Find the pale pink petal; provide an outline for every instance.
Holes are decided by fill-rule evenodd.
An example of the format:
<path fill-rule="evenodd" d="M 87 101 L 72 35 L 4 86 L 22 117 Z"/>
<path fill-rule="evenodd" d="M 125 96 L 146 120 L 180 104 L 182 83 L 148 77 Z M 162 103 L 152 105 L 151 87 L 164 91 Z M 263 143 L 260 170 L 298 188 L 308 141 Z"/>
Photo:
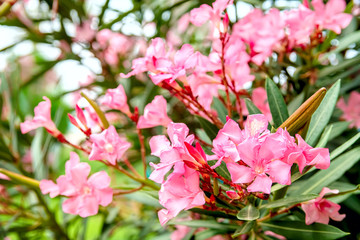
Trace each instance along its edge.
<path fill-rule="evenodd" d="M 271 189 L 272 181 L 269 177 L 265 176 L 257 176 L 253 182 L 253 183 L 250 184 L 247 189 L 250 192 L 262 192 L 268 194 L 270 194 Z"/>
<path fill-rule="evenodd" d="M 42 180 L 41 180 L 39 185 L 40 189 L 43 194 L 47 194 L 50 193 L 50 197 L 53 198 L 59 195 L 59 189 L 58 185 L 56 185 L 53 181 L 44 179 Z"/>
<path fill-rule="evenodd" d="M 111 180 L 108 174 L 104 171 L 99 171 L 101 172 L 97 172 L 91 175 L 87 182 L 90 185 L 98 189 L 102 189 L 107 188 L 110 184 Z"/>
<path fill-rule="evenodd" d="M 227 168 L 230 174 L 231 174 L 231 178 L 234 183 L 248 183 L 250 182 L 254 179 L 255 175 L 254 173 L 253 175 L 251 168 L 235 163 L 227 163 Z"/>

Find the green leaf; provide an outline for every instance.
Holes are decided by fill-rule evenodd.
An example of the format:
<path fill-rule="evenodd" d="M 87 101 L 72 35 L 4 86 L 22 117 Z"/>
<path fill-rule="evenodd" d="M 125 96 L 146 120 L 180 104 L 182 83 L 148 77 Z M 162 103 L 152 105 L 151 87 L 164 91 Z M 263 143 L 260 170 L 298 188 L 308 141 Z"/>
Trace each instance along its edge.
<path fill-rule="evenodd" d="M 303 91 L 302 93 L 301 93 L 294 97 L 294 99 L 289 103 L 287 107 L 289 114 L 291 114 L 295 112 L 301 105 L 304 101 L 304 95 L 305 95 Z"/>
<path fill-rule="evenodd" d="M 224 123 L 226 122 L 227 111 L 225 106 L 223 104 L 218 98 L 214 97 L 213 100 L 212 105 L 214 109 L 215 109 L 218 114 L 219 119 Z"/>
<path fill-rule="evenodd" d="M 104 216 L 99 214 L 99 215 L 89 217 L 88 219 L 87 217 L 86 230 L 85 235 L 85 239 L 98 239 L 101 234 L 103 225 L 104 223 Z"/>
<path fill-rule="evenodd" d="M 221 234 L 227 233 L 227 231 L 214 229 L 210 229 L 206 230 L 199 232 L 195 234 L 195 240 L 205 240 L 209 239 L 214 236 Z"/>
<path fill-rule="evenodd" d="M 338 97 L 340 89 L 340 85 L 341 81 L 339 79 L 329 90 L 326 94 L 320 105 L 313 115 L 312 115 L 308 131 L 305 140 L 309 145 L 314 146 L 321 134 L 324 129 L 328 123 L 335 107 Z"/>
<path fill-rule="evenodd" d="M 342 51 L 346 49 L 350 44 L 359 42 L 360 40 L 360 31 L 355 31 L 357 32 L 353 32 L 346 35 L 340 39 L 339 40 L 339 45 L 333 50 L 326 54 L 327 55 L 333 53 L 337 53 Z"/>
<path fill-rule="evenodd" d="M 334 159 L 335 158 L 341 154 L 354 144 L 360 137 L 360 133 L 357 133 L 357 134 L 348 140 L 340 146 L 331 152 L 330 157 L 330 159 Z"/>
<path fill-rule="evenodd" d="M 219 165 L 221 166 L 216 167 L 215 170 L 218 174 L 225 178 L 229 180 L 231 180 L 231 176 L 226 166 L 226 163 L 223 162 Z M 214 164 L 218 161 L 216 160 L 207 161 L 209 162 L 207 163 L 211 166 L 216 165 Z"/>
<path fill-rule="evenodd" d="M 215 125 L 211 123 L 207 120 L 201 117 L 197 116 L 196 117 L 199 122 L 201 126 L 204 130 L 208 136 L 211 140 L 215 139 L 219 130 Z"/>
<path fill-rule="evenodd" d="M 326 145 L 329 139 L 330 135 L 332 132 L 332 130 L 333 126 L 331 125 L 328 127 L 326 127 L 323 133 L 320 138 L 319 142 L 317 143 L 316 148 L 324 148 Z"/>
<path fill-rule="evenodd" d="M 302 182 L 299 188 L 296 192 L 296 194 L 303 194 L 303 195 L 311 193 L 319 193 L 323 187 L 327 186 L 331 183 L 338 179 L 349 169 L 358 161 L 360 160 L 360 147 L 358 147 L 344 154 L 332 161 L 330 166 L 328 169 L 319 171 L 310 178 Z"/>
<path fill-rule="evenodd" d="M 246 98 L 245 101 L 246 106 L 250 115 L 255 114 L 262 114 L 262 113 L 249 98 Z"/>
<path fill-rule="evenodd" d="M 318 78 L 323 78 L 337 72 L 342 70 L 348 67 L 351 67 L 357 65 L 359 62 L 360 64 L 360 56 L 358 56 L 353 58 L 345 60 L 336 65 L 332 66 L 326 67 L 320 70 L 318 74 Z"/>
<path fill-rule="evenodd" d="M 265 230 L 269 230 L 281 235 L 289 239 L 304 240 L 315 239 L 324 240 L 337 239 L 345 236 L 349 234 L 349 233 L 344 232 L 334 226 L 317 223 L 312 224 L 308 225 L 301 221 L 273 221 L 271 222 L 263 222 L 259 223 L 263 228 Z"/>
<path fill-rule="evenodd" d="M 280 126 L 289 116 L 286 104 L 280 91 L 276 85 L 271 79 L 267 78 L 265 83 L 268 101 L 274 124 L 276 128 Z"/>
<path fill-rule="evenodd" d="M 267 203 L 260 206 L 259 205 L 259 209 L 264 209 L 276 208 L 286 206 L 290 206 L 295 204 L 305 202 L 314 199 L 319 196 L 316 194 L 307 194 L 309 195 L 293 196 L 292 196 Z"/>
<path fill-rule="evenodd" d="M 337 137 L 342 134 L 342 133 L 348 129 L 349 123 L 350 122 L 343 121 L 339 121 L 341 122 L 336 122 L 328 125 L 325 129 L 324 131 L 326 131 L 326 129 L 332 127 L 332 130 L 328 140 L 329 141 Z"/>
<path fill-rule="evenodd" d="M 257 219 L 260 217 L 260 213 L 258 209 L 254 206 L 251 204 L 249 204 L 238 212 L 237 217 L 239 220 L 243 220 L 250 221 Z"/>
<path fill-rule="evenodd" d="M 205 228 L 230 231 L 235 231 L 239 226 L 237 225 L 220 223 L 214 220 L 190 220 L 188 221 L 171 221 L 167 224 L 172 225 L 182 225 L 194 228 L 198 228 L 205 227 Z"/>
<path fill-rule="evenodd" d="M 231 219 L 237 220 L 237 217 L 234 215 L 230 215 L 223 212 L 218 211 L 214 211 L 208 210 L 197 208 L 193 208 L 189 210 L 189 211 L 202 214 L 203 215 L 215 217 Z"/>
<path fill-rule="evenodd" d="M 256 221 L 250 221 L 246 222 L 238 229 L 236 231 L 232 236 L 234 238 L 235 238 L 243 234 L 245 234 L 249 232 L 250 231 L 252 230 L 255 225 Z"/>

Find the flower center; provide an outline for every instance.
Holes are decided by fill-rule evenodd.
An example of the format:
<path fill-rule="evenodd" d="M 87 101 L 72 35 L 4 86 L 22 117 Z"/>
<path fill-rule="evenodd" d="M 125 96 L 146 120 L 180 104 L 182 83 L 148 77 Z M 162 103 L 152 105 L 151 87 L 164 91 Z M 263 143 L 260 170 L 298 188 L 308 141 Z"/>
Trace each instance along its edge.
<path fill-rule="evenodd" d="M 83 194 L 86 195 L 90 194 L 92 192 L 91 188 L 90 188 L 87 186 L 86 185 L 83 189 Z"/>
<path fill-rule="evenodd" d="M 106 143 L 105 148 L 106 152 L 111 153 L 113 152 L 114 148 L 112 144 L 108 143 Z"/>

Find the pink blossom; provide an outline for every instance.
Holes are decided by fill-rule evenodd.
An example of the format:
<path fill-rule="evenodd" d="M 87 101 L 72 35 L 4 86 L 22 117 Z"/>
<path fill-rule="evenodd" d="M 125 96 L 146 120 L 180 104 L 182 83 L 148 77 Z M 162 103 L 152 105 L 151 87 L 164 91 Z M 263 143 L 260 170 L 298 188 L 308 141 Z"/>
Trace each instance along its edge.
<path fill-rule="evenodd" d="M 128 104 L 127 103 L 127 97 L 124 89 L 122 85 L 121 84 L 115 89 L 108 89 L 101 103 L 113 109 L 115 109 L 119 110 L 123 112 L 129 116 L 131 115 Z"/>
<path fill-rule="evenodd" d="M 144 111 L 144 115 L 140 116 L 139 120 L 137 124 L 137 128 L 141 129 L 145 128 L 149 128 L 161 125 L 163 126 L 167 126 L 171 121 L 167 114 L 167 105 L 166 101 L 163 96 L 159 95 L 155 96 L 154 100 L 150 103 L 146 105 Z"/>
<path fill-rule="evenodd" d="M 159 192 L 159 201 L 166 209 L 161 210 L 158 214 L 161 225 L 163 225 L 169 220 L 174 217 L 178 215 L 181 210 L 187 210 L 194 207 L 200 206 L 205 204 L 205 198 L 204 193 L 201 189 L 199 185 L 199 173 L 196 171 L 187 167 L 182 163 L 182 167 L 179 166 L 174 172 L 170 174 L 166 181 L 162 184 L 161 189 Z"/>
<path fill-rule="evenodd" d="M 312 4 L 314 8 L 316 16 L 315 19 L 315 23 L 319 26 L 320 30 L 323 29 L 328 29 L 333 31 L 338 34 L 340 34 L 342 29 L 348 26 L 352 19 L 352 15 L 350 14 L 343 13 L 346 7 L 346 2 L 343 0 L 329 0 L 326 5 L 323 2 L 323 0 L 312 0 Z"/>
<path fill-rule="evenodd" d="M 34 109 L 35 117 L 31 120 L 27 120 L 19 125 L 22 133 L 24 134 L 30 131 L 40 127 L 44 127 L 49 133 L 55 137 L 57 137 L 61 135 L 60 131 L 57 129 L 54 123 L 51 119 L 51 104 L 50 100 L 46 97 L 44 95 L 43 99 L 45 100 L 44 102 L 40 102 Z"/>
<path fill-rule="evenodd" d="M 125 152 L 130 148 L 131 144 L 119 136 L 114 126 L 110 126 L 110 127 L 99 134 L 93 134 L 89 137 L 92 142 L 92 148 L 91 152 L 89 156 L 89 160 L 107 160 L 110 164 L 115 165 L 118 160 L 121 159 Z"/>
<path fill-rule="evenodd" d="M 279 10 L 275 9 L 270 9 L 269 13 L 264 15 L 260 9 L 255 9 L 242 19 L 237 22 L 234 26 L 233 34 L 240 38 L 245 43 L 250 47 L 250 53 L 251 59 L 255 64 L 260 65 L 269 57 L 270 57 L 274 49 L 278 47 L 279 43 L 285 36 L 285 22 L 281 15 Z"/>
<path fill-rule="evenodd" d="M 151 154 L 160 158 L 160 164 L 149 163 L 154 169 L 149 178 L 150 179 L 161 184 L 164 180 L 164 176 L 172 169 L 174 165 L 178 163 L 182 163 L 182 156 L 187 154 L 186 148 L 184 142 L 191 144 L 194 139 L 194 135 L 188 135 L 189 131 L 188 127 L 182 123 L 170 123 L 168 126 L 167 132 L 171 142 L 164 135 L 160 135 L 152 137 L 149 142 L 151 150 Z"/>
<path fill-rule="evenodd" d="M 331 193 L 336 194 L 340 191 L 331 189 L 324 187 L 317 198 L 301 204 L 301 206 L 305 213 L 305 224 L 309 225 L 315 222 L 324 224 L 328 224 L 330 219 L 337 221 L 341 221 L 345 218 L 345 214 L 339 214 L 340 207 L 341 206 L 328 200 L 323 198 L 327 193 Z"/>
<path fill-rule="evenodd" d="M 296 163 L 299 165 L 299 170 L 301 174 L 305 166 L 312 165 L 319 169 L 327 169 L 330 165 L 330 161 L 329 150 L 326 148 L 313 148 L 304 141 L 300 135 L 296 134 L 296 137 L 298 145 L 294 148 L 290 148 L 291 153 L 287 156 L 287 163 L 291 164 Z"/>
<path fill-rule="evenodd" d="M 219 27 L 220 21 L 225 15 L 224 13 L 223 13 L 226 8 L 234 2 L 231 0 L 216 0 L 212 5 L 212 7 L 206 4 L 203 4 L 198 8 L 191 10 L 190 15 L 190 22 L 196 26 L 200 26 L 210 20 L 215 26 Z"/>
<path fill-rule="evenodd" d="M 82 42 L 90 42 L 95 36 L 96 32 L 91 26 L 92 22 L 92 18 L 88 20 L 81 23 L 83 24 L 76 26 L 76 35 L 74 39 L 75 41 Z"/>
<path fill-rule="evenodd" d="M 168 55 L 167 57 L 166 47 L 163 39 L 159 38 L 154 38 L 156 39 L 152 39 L 150 46 L 147 48 L 145 57 L 141 58 L 134 59 L 132 62 L 132 71 L 127 74 L 120 73 L 122 74 L 119 75 L 123 78 L 128 78 L 131 76 L 144 72 L 148 71 L 153 72 L 157 72 L 156 68 L 159 67 L 166 65 L 170 65 L 172 63 L 167 63 L 168 59 L 167 61 Z"/>
<path fill-rule="evenodd" d="M 175 225 L 176 229 L 176 230 L 172 232 L 171 237 L 170 239 L 173 240 L 180 240 L 184 239 L 184 238 L 191 229 L 190 227 L 182 225 Z"/>
<path fill-rule="evenodd" d="M 266 117 L 268 121 L 270 121 L 272 120 L 272 116 L 270 110 L 269 104 L 268 103 L 266 91 L 264 88 L 260 87 L 256 88 L 255 88 L 252 93 L 252 100 L 254 104 Z"/>
<path fill-rule="evenodd" d="M 301 4 L 298 8 L 289 10 L 284 12 L 284 18 L 286 22 L 287 28 L 287 36 L 289 43 L 289 48 L 293 48 L 295 46 L 299 46 L 304 45 L 310 43 L 310 35 L 314 32 L 316 28 L 315 21 L 315 14 L 312 10 L 308 8 Z"/>
<path fill-rule="evenodd" d="M 80 121 L 81 125 L 78 122 L 72 115 L 68 114 L 68 116 L 70 120 L 70 122 L 84 133 L 84 134 L 89 135 L 91 134 L 91 130 L 88 126 L 86 118 L 83 110 L 76 104 L 75 108 L 77 119 Z"/>
<path fill-rule="evenodd" d="M 269 194 L 271 188 L 272 182 L 277 182 L 284 185 L 286 184 L 290 184 L 290 173 L 291 165 L 276 159 L 281 158 L 286 149 L 283 142 L 275 135 L 269 135 L 261 144 L 257 138 L 249 138 L 245 140 L 237 146 L 241 160 L 248 165 L 246 166 L 240 165 L 236 163 L 228 163 L 227 167 L 231 175 L 232 181 L 236 183 L 252 183 L 246 188 L 250 192 L 263 192 Z"/>
<path fill-rule="evenodd" d="M 49 193 L 52 198 L 58 195 L 62 195 L 69 198 L 63 202 L 62 207 L 64 212 L 76 215 L 80 215 L 82 217 L 86 217 L 97 214 L 99 205 L 106 206 L 112 202 L 113 190 L 109 187 L 110 183 L 110 178 L 105 171 L 98 172 L 87 178 L 90 172 L 90 166 L 86 163 L 81 163 L 77 154 L 71 151 L 70 156 L 70 160 L 66 162 L 65 169 L 65 175 L 60 176 L 57 180 L 57 184 L 49 180 L 40 180 L 40 188 L 43 194 Z"/>
<path fill-rule="evenodd" d="M 337 107 L 343 111 L 343 115 L 340 117 L 343 119 L 350 122 L 349 128 L 353 128 L 352 127 L 360 128 L 360 93 L 356 91 L 352 91 L 346 105 L 344 98 L 343 97 L 338 101 L 337 106 Z"/>

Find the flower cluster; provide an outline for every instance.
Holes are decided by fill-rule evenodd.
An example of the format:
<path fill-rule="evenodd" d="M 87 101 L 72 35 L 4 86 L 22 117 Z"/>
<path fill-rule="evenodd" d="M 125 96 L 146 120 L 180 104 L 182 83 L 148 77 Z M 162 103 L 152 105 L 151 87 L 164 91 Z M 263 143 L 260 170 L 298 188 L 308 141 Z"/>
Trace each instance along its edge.
<path fill-rule="evenodd" d="M 160 202 L 166 209 L 159 211 L 159 219 L 162 224 L 178 214 L 181 210 L 203 205 L 205 201 L 203 192 L 199 187 L 199 175 L 205 174 L 219 177 L 214 170 L 224 161 L 231 176 L 231 185 L 232 191 L 227 191 L 229 198 L 238 199 L 245 194 L 259 192 L 270 194 L 272 184 L 276 182 L 285 185 L 291 184 L 291 168 L 293 164 L 297 164 L 301 174 L 305 166 L 314 166 L 319 169 L 327 169 L 330 164 L 329 151 L 325 148 L 313 148 L 306 143 L 300 135 L 296 135 L 296 140 L 285 130 L 280 128 L 273 134 L 268 129 L 268 122 L 263 114 L 249 116 L 242 131 L 235 121 L 229 119 L 213 141 L 213 147 L 212 152 L 216 154 L 212 156 L 206 155 L 198 143 L 195 148 L 190 145 L 193 141 L 193 135 L 188 135 L 189 130 L 185 124 L 179 123 L 170 123 L 168 127 L 168 135 L 171 142 L 163 135 L 151 137 L 150 143 L 152 154 L 160 158 L 160 164 L 150 164 L 155 168 L 149 178 L 163 185 L 159 193 Z M 219 159 L 212 167 L 206 161 Z M 173 168 L 173 172 L 164 181 L 164 176 Z"/>

